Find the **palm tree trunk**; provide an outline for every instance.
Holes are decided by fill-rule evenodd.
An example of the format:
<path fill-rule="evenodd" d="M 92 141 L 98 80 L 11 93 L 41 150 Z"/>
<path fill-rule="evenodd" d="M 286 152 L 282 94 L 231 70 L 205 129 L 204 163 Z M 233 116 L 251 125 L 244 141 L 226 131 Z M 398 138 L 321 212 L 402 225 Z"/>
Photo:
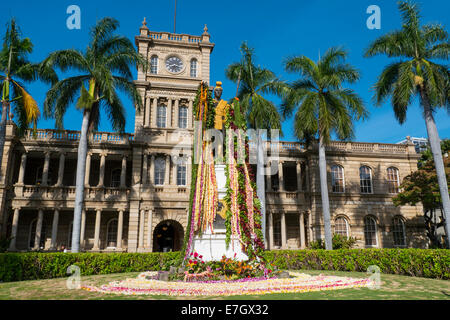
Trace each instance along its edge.
<path fill-rule="evenodd" d="M 84 111 L 81 131 L 80 136 L 80 140 L 78 148 L 78 155 L 76 177 L 76 192 L 75 199 L 74 216 L 72 234 L 72 246 L 71 251 L 75 253 L 79 252 L 80 248 L 80 237 L 81 221 L 81 217 L 84 201 L 84 182 L 86 167 L 87 147 L 87 136 L 89 123 L 90 111 L 85 109 Z"/>
<path fill-rule="evenodd" d="M 438 133 L 432 110 L 426 94 L 421 90 L 422 103 L 423 103 L 427 132 L 431 150 L 433 157 L 435 165 L 436 171 L 440 192 L 443 209 L 443 214 L 445 219 L 446 239 L 447 248 L 450 248 L 450 203 L 448 187 L 442 154 L 440 143 L 440 139 Z"/>
<path fill-rule="evenodd" d="M 0 161 L 2 161 L 3 157 L 3 153 L 5 141 L 6 129 L 7 112 L 9 108 L 9 102 L 4 100 L 2 102 L 2 111 L 0 123 Z"/>
<path fill-rule="evenodd" d="M 330 212 L 328 192 L 327 175 L 327 169 L 325 153 L 325 146 L 323 142 L 323 138 L 324 137 L 320 136 L 319 141 L 319 161 L 320 183 L 321 189 L 322 207 L 324 223 L 325 242 L 325 246 L 326 250 L 332 250 L 332 242 L 331 225 Z"/>
<path fill-rule="evenodd" d="M 266 213 L 265 206 L 266 208 L 265 193 L 265 179 L 264 160 L 263 143 L 262 138 L 258 132 L 257 137 L 257 173 L 256 177 L 257 191 L 257 195 L 260 201 L 261 205 L 260 212 L 261 210 L 261 226 L 263 237 L 263 242 L 265 247 L 267 248 L 266 239 Z"/>

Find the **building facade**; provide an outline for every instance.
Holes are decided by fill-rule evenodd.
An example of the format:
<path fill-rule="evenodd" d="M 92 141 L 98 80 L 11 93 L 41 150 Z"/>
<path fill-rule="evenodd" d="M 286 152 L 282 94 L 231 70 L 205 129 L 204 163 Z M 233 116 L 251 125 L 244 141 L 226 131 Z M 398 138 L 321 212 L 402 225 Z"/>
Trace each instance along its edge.
<path fill-rule="evenodd" d="M 81 250 L 97 252 L 134 252 L 175 251 L 181 248 L 187 225 L 191 171 L 190 159 L 193 136 L 193 105 L 197 89 L 201 81 L 210 82 L 210 56 L 214 47 L 206 28 L 201 36 L 150 31 L 144 22 L 135 40 L 138 51 L 151 62 L 148 71 L 138 70 L 138 77 L 135 82 L 142 97 L 144 107 L 135 114 L 135 132 L 131 134 L 97 132 L 90 134 L 85 181 L 85 205 L 82 213 L 81 232 Z M 6 130 L 6 139 L 0 177 L 0 235 L 12 238 L 10 251 L 44 250 L 49 251 L 70 248 L 75 194 L 75 179 L 79 131 L 38 130 L 36 136 L 29 132 L 23 137 L 17 136 L 15 123 L 9 120 Z M 398 191 L 402 179 L 416 169 L 418 157 L 413 144 L 390 144 L 347 142 L 332 142 L 327 148 L 328 179 L 333 232 L 358 238 L 357 247 L 427 247 L 427 242 L 424 228 L 422 206 L 395 208 L 391 199 Z M 269 156 L 269 162 L 279 169 L 277 173 L 266 176 L 266 236 L 268 249 L 290 249 L 305 248 L 312 241 L 323 238 L 323 232 L 317 150 L 314 146 L 306 148 L 300 143 L 280 142 L 276 145 L 279 157 Z"/>

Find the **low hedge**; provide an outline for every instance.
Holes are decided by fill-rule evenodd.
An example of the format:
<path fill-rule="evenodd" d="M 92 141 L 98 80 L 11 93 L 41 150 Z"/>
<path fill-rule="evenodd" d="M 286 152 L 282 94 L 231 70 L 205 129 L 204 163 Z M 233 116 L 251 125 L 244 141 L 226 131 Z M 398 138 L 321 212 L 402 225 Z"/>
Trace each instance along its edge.
<path fill-rule="evenodd" d="M 442 249 L 341 249 L 332 251 L 322 250 L 294 250 L 266 251 L 265 255 L 268 261 L 273 264 L 279 269 L 286 269 L 297 270 L 302 269 L 348 271 L 366 272 L 369 265 L 376 265 L 384 273 L 443 279 L 450 279 L 450 250 Z M 182 256 L 180 252 L 169 253 L 43 253 L 29 252 L 31 253 L 0 253 L 0 282 L 57 278 L 67 276 L 66 272 L 69 265 L 76 265 L 80 267 L 81 276 L 101 274 L 165 270 L 168 270 L 170 266 L 179 266 Z"/>
<path fill-rule="evenodd" d="M 297 250 L 267 251 L 266 256 L 268 260 L 280 269 L 293 269 L 349 271 L 362 272 L 366 272 L 369 266 L 375 265 L 380 268 L 381 273 L 404 275 L 440 279 L 450 279 L 450 250 L 446 249 L 342 249 L 333 251 L 321 250 Z"/>

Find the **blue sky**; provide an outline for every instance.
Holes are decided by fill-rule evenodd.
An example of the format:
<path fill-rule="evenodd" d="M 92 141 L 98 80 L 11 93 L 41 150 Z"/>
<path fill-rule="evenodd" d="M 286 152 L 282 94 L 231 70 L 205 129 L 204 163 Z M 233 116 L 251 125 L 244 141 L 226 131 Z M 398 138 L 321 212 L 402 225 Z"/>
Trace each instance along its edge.
<path fill-rule="evenodd" d="M 225 78 L 224 71 L 229 64 L 240 59 L 239 45 L 246 40 L 250 46 L 255 48 L 258 64 L 271 70 L 284 80 L 293 80 L 297 76 L 284 72 L 282 60 L 294 55 L 305 55 L 316 60 L 320 52 L 325 52 L 329 47 L 343 45 L 349 52 L 348 61 L 359 69 L 362 75 L 360 82 L 352 87 L 363 99 L 370 113 L 370 119 L 355 124 L 356 141 L 394 143 L 408 136 L 427 137 L 426 129 L 420 108 L 416 101 L 409 109 L 406 122 L 401 125 L 395 120 L 391 106 L 387 103 L 381 107 L 374 107 L 371 89 L 383 67 L 393 60 L 385 57 L 363 58 L 363 52 L 370 42 L 383 34 L 400 27 L 400 17 L 395 0 L 349 0 L 345 1 L 329 0 L 250 0 L 210 1 L 178 0 L 176 32 L 199 35 L 203 32 L 204 23 L 208 25 L 211 41 L 216 44 L 211 59 L 211 84 L 222 80 L 224 89 L 224 98 L 230 98 L 235 92 L 237 86 Z M 173 32 L 174 0 L 130 0 L 124 1 L 90 0 L 52 0 L 3 2 L 0 14 L 0 34 L 4 34 L 6 21 L 12 16 L 16 18 L 24 36 L 31 38 L 35 49 L 30 59 L 37 62 L 45 58 L 51 51 L 70 48 L 84 49 L 87 45 L 89 28 L 100 18 L 111 15 L 122 23 L 118 32 L 134 40 L 145 15 L 150 30 Z M 420 0 L 422 21 L 443 23 L 449 32 L 450 20 L 450 2 L 445 0 Z M 66 8 L 73 3 L 81 8 L 81 30 L 69 30 L 66 26 Z M 366 10 L 369 5 L 378 5 L 381 9 L 381 30 L 369 30 L 366 26 L 367 15 Z M 436 121 L 441 138 L 450 138 L 450 119 L 445 110 L 436 113 Z M 77 130 L 81 127 L 81 115 L 74 107 L 67 112 L 64 123 L 66 129 Z M 41 107 L 49 86 L 37 82 L 26 86 Z M 130 101 L 123 97 L 127 112 L 126 132 L 134 132 L 134 109 Z M 288 119 L 283 124 L 284 140 L 295 141 L 292 128 L 292 119 Z M 40 119 L 38 128 L 53 128 L 55 123 L 51 120 Z M 108 132 L 112 128 L 104 118 L 99 129 Z"/>

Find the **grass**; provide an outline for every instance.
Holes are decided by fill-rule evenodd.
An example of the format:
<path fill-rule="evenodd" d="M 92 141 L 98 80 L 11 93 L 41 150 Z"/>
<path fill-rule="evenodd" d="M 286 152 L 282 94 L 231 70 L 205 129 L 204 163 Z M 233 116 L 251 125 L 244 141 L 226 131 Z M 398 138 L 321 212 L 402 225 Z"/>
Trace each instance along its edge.
<path fill-rule="evenodd" d="M 285 294 L 272 294 L 256 296 L 211 297 L 206 299 L 261 300 L 267 299 L 276 300 L 450 300 L 450 281 L 386 274 L 381 274 L 381 289 L 372 290 L 367 288 L 353 288 L 337 290 L 317 292 Z M 66 287 L 66 278 L 55 279 L 0 283 L 0 300 L 109 300 L 176 299 L 176 297 L 158 296 L 131 296 L 90 292 L 83 290 L 71 290 Z M 136 277 L 139 273 L 131 273 L 88 276 L 81 278 L 82 285 L 90 285 L 97 286 L 119 280 Z M 370 275 L 364 273 L 354 272 L 303 270 L 302 272 L 313 275 L 323 274 L 359 278 L 366 278 Z M 186 296 L 179 299 L 186 300 Z"/>

